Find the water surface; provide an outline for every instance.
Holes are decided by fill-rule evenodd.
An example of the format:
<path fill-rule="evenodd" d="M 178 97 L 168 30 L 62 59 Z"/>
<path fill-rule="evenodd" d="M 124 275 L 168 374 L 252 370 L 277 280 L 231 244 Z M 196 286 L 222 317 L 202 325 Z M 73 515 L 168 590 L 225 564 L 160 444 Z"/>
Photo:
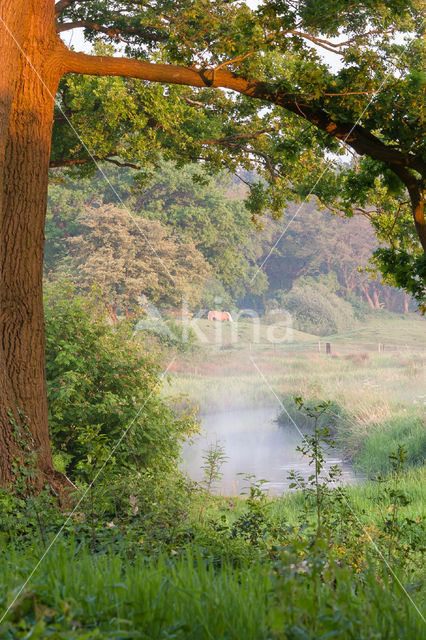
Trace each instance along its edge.
<path fill-rule="evenodd" d="M 280 425 L 275 421 L 278 411 L 276 407 L 207 413 L 201 416 L 203 431 L 192 444 L 187 444 L 184 448 L 184 456 L 183 467 L 191 478 L 198 481 L 203 478 L 203 451 L 216 441 L 224 447 L 228 459 L 222 468 L 223 478 L 215 487 L 215 492 L 224 495 L 238 495 L 247 484 L 238 473 L 253 474 L 257 477 L 269 481 L 265 486 L 271 495 L 278 495 L 289 490 L 288 474 L 293 468 L 307 478 L 313 471 L 306 457 L 296 451 L 296 447 L 301 444 L 301 436 L 294 425 Z M 356 483 L 356 477 L 350 465 L 342 461 L 340 453 L 333 448 L 327 458 L 327 466 L 339 463 L 343 472 L 343 482 L 348 483 Z"/>

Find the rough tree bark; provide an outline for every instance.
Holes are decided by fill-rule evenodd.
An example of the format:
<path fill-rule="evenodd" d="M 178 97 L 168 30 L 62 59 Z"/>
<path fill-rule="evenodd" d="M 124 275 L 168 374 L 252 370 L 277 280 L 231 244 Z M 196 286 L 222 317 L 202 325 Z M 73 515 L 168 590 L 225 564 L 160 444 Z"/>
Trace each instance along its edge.
<path fill-rule="evenodd" d="M 423 200 L 418 181 L 411 171 L 422 172 L 423 166 L 420 159 L 387 146 L 361 126 L 333 121 L 328 114 L 300 101 L 296 97 L 273 90 L 264 82 L 238 77 L 228 70 L 200 70 L 128 59 L 97 57 L 69 51 L 56 33 L 54 0 L 0 0 L 0 42 L 2 67 L 0 77 L 0 409 L 0 484 L 4 485 L 14 480 L 13 462 L 24 455 L 22 442 L 27 439 L 32 450 L 37 450 L 38 479 L 40 483 L 47 479 L 50 484 L 59 489 L 68 484 L 67 479 L 53 470 L 48 430 L 44 351 L 45 346 L 42 295 L 42 275 L 44 230 L 54 99 L 60 78 L 67 72 L 98 75 L 119 75 L 152 81 L 201 87 L 221 87 L 230 89 L 251 97 L 272 102 L 301 116 L 300 106 L 306 119 L 336 138 L 343 138 L 356 152 L 384 162 L 402 179 L 410 194 L 416 226 L 422 245 L 426 250 L 426 237 Z M 60 0 L 56 6 L 56 14 L 70 4 L 70 0 Z"/>
<path fill-rule="evenodd" d="M 47 422 L 44 322 L 42 292 L 42 273 L 45 215 L 54 100 L 61 74 L 60 50 L 54 27 L 54 6 L 51 0 L 2 0 L 0 7 L 0 31 L 2 55 L 6 70 L 2 69 L 0 119 L 1 145 L 0 212 L 0 364 L 0 483 L 4 485 L 14 480 L 13 464 L 21 460 L 27 448 L 37 451 L 37 466 L 39 470 L 34 482 L 41 484 L 47 480 L 51 486 L 59 489 L 68 482 L 53 469 Z"/>

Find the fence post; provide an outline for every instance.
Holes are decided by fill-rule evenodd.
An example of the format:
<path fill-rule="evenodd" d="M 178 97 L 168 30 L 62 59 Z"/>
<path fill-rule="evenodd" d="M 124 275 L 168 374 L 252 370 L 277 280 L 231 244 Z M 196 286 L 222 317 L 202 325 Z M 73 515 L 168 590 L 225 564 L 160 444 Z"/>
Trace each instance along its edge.
<path fill-rule="evenodd" d="M 331 354 L 331 343 L 328 343 L 327 341 L 326 346 L 326 354 Z"/>

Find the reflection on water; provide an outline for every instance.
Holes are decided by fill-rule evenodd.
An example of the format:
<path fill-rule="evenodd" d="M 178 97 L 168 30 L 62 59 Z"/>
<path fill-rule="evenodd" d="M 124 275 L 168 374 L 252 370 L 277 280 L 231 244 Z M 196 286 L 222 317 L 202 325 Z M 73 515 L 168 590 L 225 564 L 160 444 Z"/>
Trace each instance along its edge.
<path fill-rule="evenodd" d="M 203 451 L 217 441 L 224 447 L 228 459 L 222 468 L 223 478 L 216 486 L 216 492 L 225 495 L 238 495 L 247 484 L 238 473 L 253 474 L 258 478 L 268 480 L 266 486 L 270 494 L 276 495 L 287 491 L 289 483 L 287 477 L 291 469 L 295 469 L 307 478 L 313 472 L 305 456 L 296 451 L 296 446 L 301 443 L 301 437 L 294 425 L 281 426 L 276 423 L 277 409 L 275 407 L 211 413 L 201 415 L 203 431 L 193 444 L 185 446 L 183 468 L 193 480 L 201 480 L 204 474 L 201 470 Z M 350 465 L 342 462 L 338 451 L 333 449 L 327 459 L 327 465 L 339 464 L 342 469 L 344 482 L 349 483 L 357 482 L 354 473 Z"/>

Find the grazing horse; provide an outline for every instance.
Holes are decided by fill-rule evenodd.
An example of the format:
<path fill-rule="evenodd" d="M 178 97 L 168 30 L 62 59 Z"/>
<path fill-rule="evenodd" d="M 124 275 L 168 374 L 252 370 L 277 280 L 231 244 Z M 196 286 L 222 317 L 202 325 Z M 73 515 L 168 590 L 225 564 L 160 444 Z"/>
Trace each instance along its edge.
<path fill-rule="evenodd" d="M 208 316 L 208 320 L 211 321 L 229 322 L 233 322 L 232 318 L 230 313 L 225 311 L 223 312 L 215 310 L 213 311 L 209 311 Z"/>

